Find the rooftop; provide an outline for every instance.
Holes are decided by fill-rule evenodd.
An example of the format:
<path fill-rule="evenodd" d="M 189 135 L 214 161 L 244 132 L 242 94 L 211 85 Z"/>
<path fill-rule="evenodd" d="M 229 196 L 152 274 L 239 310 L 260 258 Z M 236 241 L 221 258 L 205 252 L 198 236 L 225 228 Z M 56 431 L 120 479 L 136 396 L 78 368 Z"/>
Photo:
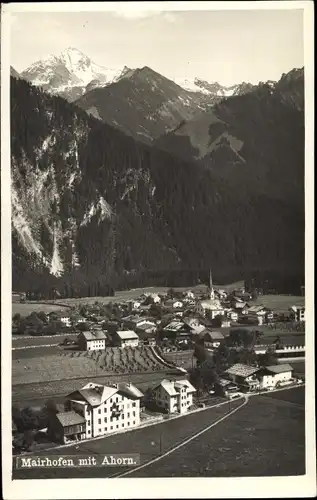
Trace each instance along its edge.
<path fill-rule="evenodd" d="M 211 331 L 207 329 L 206 329 L 201 332 L 200 333 L 199 335 L 204 337 L 207 341 L 208 339 L 212 340 L 223 340 L 224 338 L 223 334 L 219 332 L 215 331 Z"/>
<path fill-rule="evenodd" d="M 139 338 L 137 334 L 131 330 L 126 330 L 128 331 L 117 331 L 117 335 L 118 335 L 120 339 L 124 340 L 131 339 L 137 339 Z"/>
<path fill-rule="evenodd" d="M 252 366 L 241 364 L 239 363 L 232 366 L 228 369 L 225 372 L 231 375 L 235 375 L 243 377 L 248 377 L 253 374 L 259 371 L 259 368 Z"/>
<path fill-rule="evenodd" d="M 86 422 L 85 418 L 74 411 L 69 411 L 67 412 L 57 413 L 56 416 L 59 421 L 63 427 L 85 423 Z"/>
<path fill-rule="evenodd" d="M 251 306 L 248 310 L 249 314 L 250 312 L 253 313 L 251 312 L 257 313 L 261 312 L 265 310 L 265 307 L 262 305 L 253 305 L 255 306 Z"/>
<path fill-rule="evenodd" d="M 189 390 L 189 392 L 195 392 L 196 390 L 193 386 L 189 381 L 185 379 L 183 380 L 173 380 L 163 379 L 160 384 L 155 387 L 156 388 L 160 386 L 162 386 L 170 396 L 171 396 L 179 394 L 180 389 L 186 386 Z"/>
<path fill-rule="evenodd" d="M 275 365 L 267 366 L 266 369 L 268 371 L 276 374 L 281 373 L 292 371 L 293 371 L 293 369 L 291 365 L 286 363 L 286 364 Z"/>
<path fill-rule="evenodd" d="M 85 331 L 80 334 L 81 336 L 82 334 L 87 341 L 100 340 L 105 340 L 106 338 L 106 337 L 105 333 L 100 330 L 97 330 L 93 331 Z"/>

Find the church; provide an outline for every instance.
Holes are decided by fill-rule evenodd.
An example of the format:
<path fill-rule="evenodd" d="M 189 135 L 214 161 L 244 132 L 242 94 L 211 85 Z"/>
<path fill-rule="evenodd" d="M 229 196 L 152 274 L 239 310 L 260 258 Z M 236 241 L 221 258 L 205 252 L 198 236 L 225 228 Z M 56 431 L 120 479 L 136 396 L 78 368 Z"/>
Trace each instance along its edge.
<path fill-rule="evenodd" d="M 224 309 L 221 304 L 219 299 L 215 298 L 215 292 L 213 286 L 212 279 L 212 275 L 210 271 L 209 288 L 209 299 L 199 301 L 197 305 L 197 312 L 205 317 L 207 309 L 209 311 L 211 315 L 211 319 L 213 319 L 217 316 L 220 315 L 224 315 Z"/>

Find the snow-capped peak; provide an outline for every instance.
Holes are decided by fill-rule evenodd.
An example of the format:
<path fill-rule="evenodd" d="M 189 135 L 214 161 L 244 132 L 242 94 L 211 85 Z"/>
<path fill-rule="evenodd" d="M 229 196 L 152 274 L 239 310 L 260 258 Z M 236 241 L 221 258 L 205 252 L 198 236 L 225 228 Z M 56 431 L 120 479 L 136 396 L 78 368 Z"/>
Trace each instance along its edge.
<path fill-rule="evenodd" d="M 79 50 L 73 47 L 67 47 L 59 56 L 49 55 L 41 60 L 34 63 L 21 74 L 32 83 L 44 87 L 48 91 L 55 94 L 60 94 L 72 100 L 73 96 L 77 97 L 85 92 L 86 87 L 93 81 L 92 88 L 101 85 L 108 85 L 118 80 L 127 69 L 117 68 L 113 69 L 97 65 L 87 56 Z M 77 92 L 73 92 L 74 86 Z"/>

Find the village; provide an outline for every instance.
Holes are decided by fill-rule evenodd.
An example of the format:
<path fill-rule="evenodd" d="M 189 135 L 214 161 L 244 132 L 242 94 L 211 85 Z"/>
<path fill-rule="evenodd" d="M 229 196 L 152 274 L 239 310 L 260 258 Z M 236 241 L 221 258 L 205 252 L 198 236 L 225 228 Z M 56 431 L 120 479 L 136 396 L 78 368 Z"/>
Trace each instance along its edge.
<path fill-rule="evenodd" d="M 47 382 L 56 380 L 56 396 L 60 396 L 58 381 L 68 377 L 63 373 L 63 365 L 75 363 L 87 378 L 82 384 L 83 377 L 74 368 L 73 378 L 76 383 L 73 390 L 56 399 L 54 392 L 50 394 L 46 403 L 37 415 L 28 407 L 22 409 L 15 406 L 13 413 L 13 453 L 24 453 L 50 445 L 65 445 L 155 424 L 161 420 L 183 415 L 254 394 L 303 384 L 305 378 L 298 374 L 289 360 L 304 359 L 305 353 L 304 337 L 305 307 L 300 305 L 291 306 L 287 313 L 281 313 L 261 304 L 261 290 L 249 292 L 243 287 L 229 291 L 213 286 L 211 273 L 207 291 L 178 291 L 170 289 L 164 294 L 145 291 L 135 299 L 116 302 L 87 304 L 83 303 L 59 311 L 32 313 L 25 318 L 16 313 L 13 319 L 13 338 L 60 339 L 55 349 L 59 349 L 58 376 L 48 372 Z M 18 359 L 12 373 L 23 389 L 23 381 L 27 376 L 27 359 Z M 157 374 L 147 386 L 146 379 L 140 385 L 133 376 Z M 100 372 L 84 371 L 88 360 L 99 365 Z M 45 382 L 45 371 L 41 368 L 41 383 Z M 47 357 L 44 362 L 48 364 L 51 358 Z"/>

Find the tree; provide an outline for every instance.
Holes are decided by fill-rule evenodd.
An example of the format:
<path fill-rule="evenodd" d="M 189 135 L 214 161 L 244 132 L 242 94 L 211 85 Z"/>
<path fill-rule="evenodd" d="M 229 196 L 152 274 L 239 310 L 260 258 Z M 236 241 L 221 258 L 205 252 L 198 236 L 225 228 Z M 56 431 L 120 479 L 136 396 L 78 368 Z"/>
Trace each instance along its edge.
<path fill-rule="evenodd" d="M 13 316 L 12 320 L 17 323 L 21 321 L 21 317 L 22 318 L 20 313 L 17 313 Z"/>
<path fill-rule="evenodd" d="M 251 345 L 252 345 L 253 337 L 253 333 L 246 329 L 235 329 L 231 330 L 229 335 L 230 336 L 226 337 L 225 342 L 228 347 L 247 347 Z"/>
<path fill-rule="evenodd" d="M 29 430 L 36 429 L 38 426 L 38 420 L 37 416 L 33 410 L 29 407 L 25 407 L 21 412 L 21 426 L 23 430 Z"/>
<path fill-rule="evenodd" d="M 42 322 L 46 323 L 47 321 L 47 317 L 45 313 L 46 312 L 40 311 L 37 315 L 37 316 Z"/>
<path fill-rule="evenodd" d="M 279 363 L 277 354 L 276 353 L 274 348 L 270 346 L 264 354 L 259 354 L 257 357 L 258 364 L 263 367 L 267 366 L 276 365 Z"/>
<path fill-rule="evenodd" d="M 35 432 L 30 429 L 29 429 L 25 431 L 23 437 L 23 447 L 26 449 L 24 450 L 29 450 L 32 446 L 34 442 Z"/>

